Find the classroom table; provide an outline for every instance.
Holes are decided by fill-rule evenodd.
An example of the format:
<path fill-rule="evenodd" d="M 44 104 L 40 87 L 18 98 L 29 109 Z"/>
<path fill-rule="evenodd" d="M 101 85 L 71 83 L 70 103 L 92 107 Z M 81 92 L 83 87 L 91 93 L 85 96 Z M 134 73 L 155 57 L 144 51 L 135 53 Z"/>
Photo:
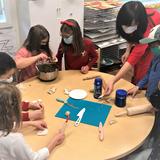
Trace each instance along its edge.
<path fill-rule="evenodd" d="M 64 142 L 55 149 L 51 154 L 49 160 L 105 160 L 115 160 L 121 158 L 137 149 L 137 148 L 141 146 L 149 134 L 153 126 L 155 118 L 154 114 L 148 113 L 132 116 L 115 117 L 116 113 L 123 109 L 116 107 L 114 103 L 115 93 L 116 89 L 124 89 L 128 90 L 134 85 L 123 79 L 122 79 L 115 85 L 114 90 L 110 96 L 112 100 L 109 105 L 113 106 L 112 107 L 104 126 L 104 140 L 99 142 L 98 133 L 98 127 L 87 125 L 82 123 L 77 127 L 74 126 L 75 121 L 69 121 L 65 133 L 66 136 Z M 91 71 L 87 74 L 83 74 L 78 71 L 59 71 L 57 79 L 53 81 L 49 82 L 45 82 L 41 81 L 36 77 L 30 79 L 24 82 L 19 84 L 18 86 L 22 93 L 22 99 L 31 101 L 33 100 L 42 99 L 43 103 L 45 107 L 45 120 L 48 125 L 49 132 L 47 136 L 37 136 L 36 133 L 37 132 L 33 127 L 24 128 L 22 131 L 27 142 L 32 148 L 34 150 L 40 149 L 40 148 L 45 146 L 49 142 L 51 138 L 63 124 L 65 120 L 64 119 L 55 117 L 55 115 L 63 104 L 56 101 L 56 97 L 67 99 L 68 95 L 64 94 L 64 89 L 66 88 L 71 90 L 77 88 L 86 90 L 88 94 L 85 100 L 89 100 L 95 102 L 99 102 L 97 99 L 93 98 L 93 94 L 89 91 L 93 89 L 94 79 L 84 81 L 83 78 L 87 77 L 100 75 L 107 82 L 113 76 L 106 73 L 102 73 L 97 71 Z M 134 98 L 130 97 L 127 97 L 127 106 L 130 107 L 144 104 L 149 103 L 145 97 L 143 91 Z M 50 95 L 46 92 L 52 87 L 56 87 L 56 92 Z M 117 122 L 112 125 L 111 121 Z"/>

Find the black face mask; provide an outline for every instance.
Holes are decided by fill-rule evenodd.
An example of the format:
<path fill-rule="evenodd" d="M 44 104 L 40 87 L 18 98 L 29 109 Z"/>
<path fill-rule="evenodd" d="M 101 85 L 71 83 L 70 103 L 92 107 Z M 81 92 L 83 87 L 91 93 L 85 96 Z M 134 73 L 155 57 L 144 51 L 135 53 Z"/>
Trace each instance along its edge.
<path fill-rule="evenodd" d="M 41 45 L 40 48 L 42 50 L 47 50 L 48 46 L 47 48 L 47 45 Z"/>

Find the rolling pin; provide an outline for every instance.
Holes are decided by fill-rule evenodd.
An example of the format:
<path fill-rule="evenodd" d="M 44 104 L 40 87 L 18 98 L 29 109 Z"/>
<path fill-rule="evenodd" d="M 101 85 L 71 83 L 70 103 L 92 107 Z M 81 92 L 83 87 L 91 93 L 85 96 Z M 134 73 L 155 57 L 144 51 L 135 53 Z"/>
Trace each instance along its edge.
<path fill-rule="evenodd" d="M 134 107 L 129 107 L 127 108 L 123 111 L 116 114 L 115 115 L 116 117 L 120 117 L 121 116 L 126 115 L 130 116 L 144 113 L 151 112 L 153 108 L 151 104 L 144 104 L 146 105 L 141 105 Z"/>

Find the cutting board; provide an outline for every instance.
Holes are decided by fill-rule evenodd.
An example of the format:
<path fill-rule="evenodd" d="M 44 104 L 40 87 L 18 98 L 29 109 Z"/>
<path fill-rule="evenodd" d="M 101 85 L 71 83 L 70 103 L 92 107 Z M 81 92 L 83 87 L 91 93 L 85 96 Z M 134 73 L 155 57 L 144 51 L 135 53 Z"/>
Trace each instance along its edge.
<path fill-rule="evenodd" d="M 99 126 L 99 122 L 102 122 L 103 126 L 104 125 L 110 111 L 112 107 L 112 106 L 105 104 L 94 102 L 86 100 L 77 100 L 70 98 L 68 98 L 67 101 L 77 107 L 79 109 L 76 109 L 67 105 L 68 104 L 63 104 L 59 111 L 57 112 L 55 116 L 57 117 L 66 119 L 65 113 L 66 111 L 70 111 L 70 120 L 75 121 L 76 121 L 78 117 L 77 115 L 81 109 L 85 108 L 86 110 L 83 115 L 81 122 L 82 123 L 98 127 Z"/>

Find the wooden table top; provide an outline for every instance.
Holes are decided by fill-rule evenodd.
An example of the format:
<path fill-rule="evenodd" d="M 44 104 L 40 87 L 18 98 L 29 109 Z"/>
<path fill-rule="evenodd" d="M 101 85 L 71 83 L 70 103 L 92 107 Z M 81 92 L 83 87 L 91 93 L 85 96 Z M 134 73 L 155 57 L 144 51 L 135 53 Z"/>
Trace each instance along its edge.
<path fill-rule="evenodd" d="M 111 102 L 112 108 L 104 126 L 104 133 L 105 131 L 104 139 L 101 143 L 98 138 L 98 128 L 93 126 L 87 125 L 82 123 L 76 128 L 73 121 L 69 121 L 68 126 L 65 131 L 66 137 L 63 143 L 54 150 L 51 154 L 49 160 L 65 160 L 105 160 L 118 159 L 127 155 L 138 148 L 144 141 L 149 134 L 153 126 L 155 118 L 153 114 L 147 113 L 139 115 L 133 116 L 129 116 L 117 117 L 113 116 L 122 109 L 115 106 L 113 102 Z M 45 120 L 48 126 L 49 132 L 47 136 L 37 136 L 35 129 L 30 127 L 22 129 L 22 131 L 27 142 L 32 148 L 34 150 L 40 149 L 46 145 L 57 131 L 63 124 L 65 120 L 54 116 L 59 110 L 62 104 L 56 101 L 57 96 L 58 97 L 66 99 L 69 97 L 63 93 L 65 88 L 73 90 L 77 88 L 86 90 L 88 94 L 85 100 L 89 100 L 94 102 L 98 102 L 98 100 L 93 98 L 93 93 L 89 92 L 93 87 L 94 80 L 89 80 L 83 81 L 83 78 L 98 75 L 102 76 L 107 82 L 112 76 L 108 74 L 95 71 L 91 71 L 87 74 L 82 74 L 78 71 L 60 71 L 58 75 L 57 79 L 51 82 L 43 82 L 36 78 L 30 79 L 18 85 L 22 93 L 23 100 L 33 100 L 42 99 L 45 106 Z M 149 103 L 142 92 L 141 94 L 137 95 L 134 99 L 130 97 L 127 98 L 127 106 L 130 107 L 144 104 Z M 115 98 L 115 90 L 120 88 L 127 90 L 134 86 L 126 80 L 121 79 L 115 86 L 113 93 L 109 96 L 113 99 Z M 56 87 L 56 92 L 50 96 L 47 92 L 50 87 Z M 117 122 L 111 125 L 109 122 L 113 120 Z"/>

